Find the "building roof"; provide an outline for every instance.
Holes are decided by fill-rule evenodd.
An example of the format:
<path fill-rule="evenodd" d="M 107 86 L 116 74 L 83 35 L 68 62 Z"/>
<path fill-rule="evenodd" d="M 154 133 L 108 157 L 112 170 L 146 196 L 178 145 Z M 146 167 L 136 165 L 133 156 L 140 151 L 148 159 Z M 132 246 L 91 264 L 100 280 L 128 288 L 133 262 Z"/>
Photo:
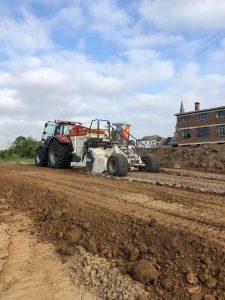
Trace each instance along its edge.
<path fill-rule="evenodd" d="M 144 136 L 141 140 L 141 141 L 145 141 L 158 140 L 160 138 L 162 138 L 157 135 L 153 135 L 151 136 Z"/>
<path fill-rule="evenodd" d="M 175 114 L 175 116 L 179 116 L 192 114 L 205 113 L 203 112 L 214 111 L 225 110 L 225 106 L 221 106 L 219 107 L 210 108 L 206 109 L 203 109 L 195 111 L 185 112 Z"/>

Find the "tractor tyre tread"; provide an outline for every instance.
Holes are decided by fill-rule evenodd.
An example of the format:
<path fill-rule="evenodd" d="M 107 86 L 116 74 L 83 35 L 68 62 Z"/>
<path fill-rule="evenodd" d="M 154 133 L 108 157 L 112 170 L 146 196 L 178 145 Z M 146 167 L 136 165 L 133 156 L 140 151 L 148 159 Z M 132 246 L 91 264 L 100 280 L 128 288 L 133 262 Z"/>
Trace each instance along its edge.
<path fill-rule="evenodd" d="M 109 156 L 107 163 L 107 170 L 110 175 L 115 176 L 123 177 L 126 176 L 129 168 L 129 164 L 127 158 L 124 154 L 120 153 L 114 153 Z"/>
<path fill-rule="evenodd" d="M 145 154 L 142 158 L 142 162 L 145 163 L 144 171 L 154 173 L 158 173 L 160 168 L 160 163 L 158 159 L 155 155 L 151 154 Z"/>
<path fill-rule="evenodd" d="M 37 150 L 35 156 L 35 165 L 39 167 L 46 167 L 48 164 L 48 157 L 46 149 L 45 149 L 40 146 Z"/>
<path fill-rule="evenodd" d="M 53 140 L 50 145 L 49 148 L 49 152 L 48 156 L 49 166 L 53 168 L 69 168 L 72 160 L 72 145 L 67 143 L 60 143 L 56 140 Z M 56 161 L 52 161 L 51 156 L 51 152 L 53 151 L 57 151 L 57 158 L 54 160 Z"/>

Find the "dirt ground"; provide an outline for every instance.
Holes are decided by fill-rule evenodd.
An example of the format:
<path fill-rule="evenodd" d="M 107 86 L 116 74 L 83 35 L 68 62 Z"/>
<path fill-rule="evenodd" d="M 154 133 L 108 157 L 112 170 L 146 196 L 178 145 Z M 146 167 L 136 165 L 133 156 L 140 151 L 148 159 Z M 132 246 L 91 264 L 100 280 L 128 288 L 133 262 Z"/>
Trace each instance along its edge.
<path fill-rule="evenodd" d="M 190 299 L 225 300 L 225 207 L 224 194 L 214 191 L 214 185 L 225 188 L 223 175 L 183 170 L 177 172 L 172 169 L 163 170 L 161 175 L 165 183 L 157 181 L 152 185 L 152 175 L 137 173 L 138 179 L 133 180 L 131 172 L 126 180 L 120 180 L 99 176 L 94 176 L 73 169 L 59 170 L 29 166 L 1 164 L 0 185 L 0 299 L 135 299 L 144 300 L 171 299 L 175 300 Z M 194 183 L 199 182 L 210 185 L 210 189 L 199 190 Z M 191 188 L 181 185 L 179 179 L 188 180 Z M 168 184 L 172 180 L 173 185 Z"/>
<path fill-rule="evenodd" d="M 41 299 L 65 299 L 90 300 L 95 299 L 95 296 L 83 291 L 71 283 L 70 277 L 69 268 L 62 264 L 60 256 L 55 253 L 55 248 L 51 243 L 38 241 L 34 235 L 35 229 L 31 219 L 22 213 L 9 207 L 3 199 L 0 199 L 0 276 L 0 299 L 7 300 L 19 300 L 28 299 L 32 300 Z"/>

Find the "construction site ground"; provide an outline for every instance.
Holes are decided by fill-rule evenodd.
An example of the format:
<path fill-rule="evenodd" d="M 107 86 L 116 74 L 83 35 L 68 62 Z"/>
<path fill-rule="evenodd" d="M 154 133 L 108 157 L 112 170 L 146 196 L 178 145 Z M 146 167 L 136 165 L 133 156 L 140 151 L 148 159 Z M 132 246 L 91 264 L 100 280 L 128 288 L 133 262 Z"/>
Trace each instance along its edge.
<path fill-rule="evenodd" d="M 47 168 L 38 168 L 32 165 L 10 165 L 2 163 L 0 175 L 0 299 L 30 299 L 76 299 L 81 300 L 96 299 L 158 300 L 162 299 L 221 300 L 225 299 L 225 175 L 182 169 L 163 169 L 157 174 L 138 172 L 131 172 L 123 179 L 91 175 L 81 170 L 70 169 L 58 170 Z"/>

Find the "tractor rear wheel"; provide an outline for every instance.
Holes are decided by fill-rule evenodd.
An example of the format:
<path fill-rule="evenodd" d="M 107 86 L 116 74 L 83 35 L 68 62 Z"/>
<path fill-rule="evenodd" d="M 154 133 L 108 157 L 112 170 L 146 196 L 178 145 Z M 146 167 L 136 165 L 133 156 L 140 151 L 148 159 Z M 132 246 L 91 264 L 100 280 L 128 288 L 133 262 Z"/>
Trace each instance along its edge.
<path fill-rule="evenodd" d="M 147 154 L 142 157 L 142 162 L 145 164 L 145 168 L 144 166 L 143 171 L 155 173 L 158 173 L 160 168 L 160 163 L 158 159 L 155 155 L 151 154 Z"/>
<path fill-rule="evenodd" d="M 53 168 L 67 168 L 69 167 L 72 160 L 72 146 L 73 145 L 65 143 L 67 144 L 59 143 L 57 140 L 53 140 L 50 145 L 49 147 L 48 156 L 49 166 Z"/>
<path fill-rule="evenodd" d="M 46 167 L 48 164 L 47 150 L 46 152 L 47 149 L 43 148 L 40 146 L 36 152 L 35 157 L 35 165 L 39 167 Z"/>
<path fill-rule="evenodd" d="M 109 158 L 107 162 L 107 170 L 110 175 L 114 176 L 118 176 L 122 177 L 126 176 L 129 168 L 129 164 L 126 156 L 120 153 L 113 153 Z"/>

